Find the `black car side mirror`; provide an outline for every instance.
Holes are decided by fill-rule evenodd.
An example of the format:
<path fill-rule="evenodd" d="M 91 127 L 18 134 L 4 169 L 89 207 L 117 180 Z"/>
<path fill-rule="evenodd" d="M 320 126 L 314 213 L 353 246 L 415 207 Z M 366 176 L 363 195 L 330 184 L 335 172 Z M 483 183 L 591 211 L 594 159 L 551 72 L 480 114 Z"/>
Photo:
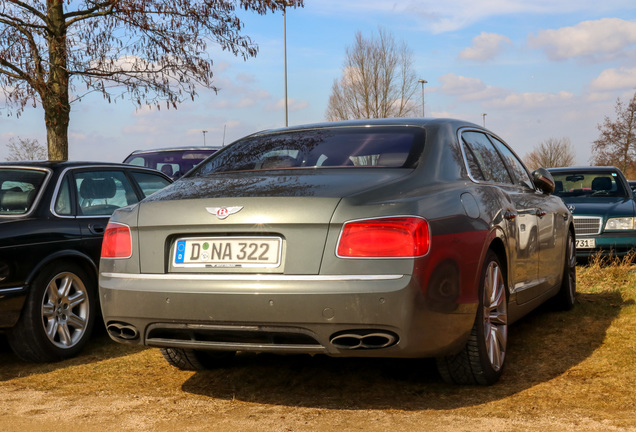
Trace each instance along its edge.
<path fill-rule="evenodd" d="M 555 189 L 555 182 L 551 174 L 545 168 L 539 168 L 532 172 L 532 178 L 535 186 L 545 194 L 552 194 Z"/>

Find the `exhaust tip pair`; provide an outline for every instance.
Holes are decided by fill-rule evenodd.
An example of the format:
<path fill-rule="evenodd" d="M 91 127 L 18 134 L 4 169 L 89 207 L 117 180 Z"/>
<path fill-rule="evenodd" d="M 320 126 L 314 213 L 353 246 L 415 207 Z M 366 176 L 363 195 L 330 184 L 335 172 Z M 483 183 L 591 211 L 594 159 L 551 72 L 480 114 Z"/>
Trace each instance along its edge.
<path fill-rule="evenodd" d="M 334 346 L 340 349 L 354 350 L 363 349 L 380 349 L 387 348 L 396 344 L 399 338 L 394 333 L 385 331 L 354 330 L 334 334 L 330 339 L 330 343 Z"/>
<path fill-rule="evenodd" d="M 112 337 L 119 340 L 130 341 L 135 340 L 139 338 L 139 331 L 132 325 L 124 323 L 118 322 L 109 322 L 106 327 L 108 334 Z"/>

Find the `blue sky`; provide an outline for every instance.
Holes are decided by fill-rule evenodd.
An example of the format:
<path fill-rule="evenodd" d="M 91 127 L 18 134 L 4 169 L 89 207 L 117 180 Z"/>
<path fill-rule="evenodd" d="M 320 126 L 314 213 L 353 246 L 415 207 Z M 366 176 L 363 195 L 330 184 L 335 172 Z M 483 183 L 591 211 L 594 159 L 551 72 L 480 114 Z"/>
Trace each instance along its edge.
<path fill-rule="evenodd" d="M 452 117 L 482 123 L 498 134 L 522 157 L 545 139 L 567 137 L 572 141 L 578 164 L 589 164 L 592 143 L 599 135 L 597 126 L 607 115 L 613 118 L 616 99 L 629 100 L 636 91 L 636 3 L 632 0 L 605 0 L 601 2 L 584 0 L 482 0 L 410 1 L 362 0 L 305 0 L 305 8 L 287 10 L 287 36 L 289 125 L 323 122 L 333 81 L 341 77 L 347 47 L 352 46 L 358 31 L 367 37 L 377 34 L 379 26 L 410 47 L 417 76 L 428 81 L 425 88 L 425 108 L 427 117 Z M 262 16 L 241 11 L 245 31 L 259 46 L 259 56 L 245 61 L 213 47 L 215 82 L 220 92 L 201 90 L 197 99 L 180 104 L 177 110 L 138 108 L 125 99 L 110 104 L 99 96 L 88 96 L 73 104 L 69 134 L 69 158 L 75 160 L 121 161 L 131 150 L 181 145 L 203 145 L 204 139 L 207 145 L 226 145 L 243 136 L 260 130 L 284 126 L 284 51 L 282 14 Z M 7 158 L 6 144 L 11 137 L 36 139 L 41 143 L 47 142 L 41 108 L 27 108 L 20 118 L 3 115 L 0 119 L 0 160 Z M 416 102 L 422 102 L 418 91 Z"/>

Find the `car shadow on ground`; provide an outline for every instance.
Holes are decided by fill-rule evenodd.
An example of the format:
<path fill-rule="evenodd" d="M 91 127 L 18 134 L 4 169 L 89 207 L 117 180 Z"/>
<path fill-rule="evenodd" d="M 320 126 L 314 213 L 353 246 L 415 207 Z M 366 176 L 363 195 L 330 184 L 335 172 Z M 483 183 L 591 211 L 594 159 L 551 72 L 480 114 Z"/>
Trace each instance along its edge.
<path fill-rule="evenodd" d="M 386 409 L 417 410 L 430 409 L 445 410 L 476 405 L 504 398 L 555 378 L 586 359 L 602 344 L 607 330 L 625 305 L 619 292 L 595 294 L 578 294 L 575 309 L 571 312 L 556 312 L 544 305 L 510 327 L 506 369 L 500 381 L 495 385 L 477 389 L 471 386 L 454 386 L 445 384 L 437 374 L 434 359 L 391 359 L 333 358 L 325 356 L 253 354 L 240 352 L 229 365 L 213 370 L 196 373 L 183 384 L 182 391 L 215 398 L 285 406 L 339 409 Z"/>
<path fill-rule="evenodd" d="M 77 365 L 92 363 L 97 361 L 124 356 L 146 349 L 146 347 L 123 345 L 115 342 L 111 340 L 103 326 L 96 326 L 89 342 L 78 356 L 64 361 L 49 363 L 35 363 L 23 361 L 14 354 L 9 345 L 5 334 L 0 333 L 0 382 L 6 381 L 18 377 L 23 377 L 38 374 L 44 374 L 55 370 Z"/>

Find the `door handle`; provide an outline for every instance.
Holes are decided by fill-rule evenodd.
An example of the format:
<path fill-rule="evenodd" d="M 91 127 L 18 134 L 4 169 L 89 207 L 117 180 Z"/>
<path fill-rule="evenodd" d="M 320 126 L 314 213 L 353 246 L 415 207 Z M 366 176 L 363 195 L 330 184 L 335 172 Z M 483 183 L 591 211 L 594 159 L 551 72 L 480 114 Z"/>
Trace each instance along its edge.
<path fill-rule="evenodd" d="M 547 213 L 546 211 L 540 208 L 538 210 L 537 208 L 536 214 L 538 217 L 542 217 L 546 215 Z"/>

